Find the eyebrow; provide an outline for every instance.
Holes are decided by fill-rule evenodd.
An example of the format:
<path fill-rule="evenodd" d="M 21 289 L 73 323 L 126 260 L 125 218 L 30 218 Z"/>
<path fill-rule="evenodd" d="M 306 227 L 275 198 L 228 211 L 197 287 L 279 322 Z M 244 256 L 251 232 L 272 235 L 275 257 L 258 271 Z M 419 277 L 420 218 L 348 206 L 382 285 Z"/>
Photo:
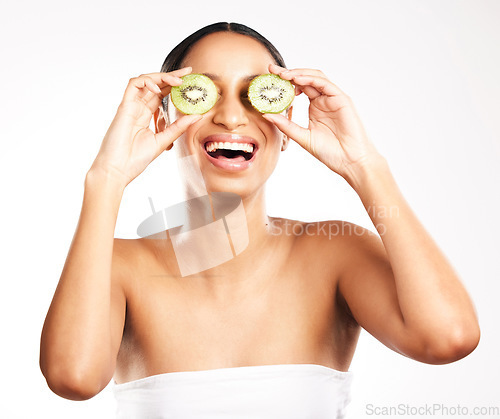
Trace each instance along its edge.
<path fill-rule="evenodd" d="M 204 75 L 210 78 L 215 81 L 219 81 L 222 79 L 218 75 L 210 73 L 201 73 Z M 261 74 L 257 74 L 253 75 L 250 75 L 241 79 L 241 81 L 245 82 L 249 82 L 255 78 L 256 77 L 260 75 Z"/>

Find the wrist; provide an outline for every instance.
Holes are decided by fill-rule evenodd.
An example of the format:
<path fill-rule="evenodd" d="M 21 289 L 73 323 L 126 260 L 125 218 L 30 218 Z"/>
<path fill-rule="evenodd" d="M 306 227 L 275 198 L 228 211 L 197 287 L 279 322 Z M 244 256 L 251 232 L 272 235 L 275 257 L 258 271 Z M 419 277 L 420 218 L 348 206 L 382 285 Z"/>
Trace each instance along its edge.
<path fill-rule="evenodd" d="M 87 173 L 85 179 L 85 189 L 103 188 L 114 191 L 121 196 L 123 194 L 124 190 L 127 185 L 123 178 L 117 174 L 107 170 L 101 169 L 103 168 L 93 166 Z"/>
<path fill-rule="evenodd" d="M 344 178 L 357 193 L 360 193 L 364 185 L 366 185 L 373 176 L 378 176 L 384 173 L 388 173 L 390 169 L 387 161 L 380 153 L 376 153 L 368 157 L 361 159 L 355 163 L 349 165 Z"/>

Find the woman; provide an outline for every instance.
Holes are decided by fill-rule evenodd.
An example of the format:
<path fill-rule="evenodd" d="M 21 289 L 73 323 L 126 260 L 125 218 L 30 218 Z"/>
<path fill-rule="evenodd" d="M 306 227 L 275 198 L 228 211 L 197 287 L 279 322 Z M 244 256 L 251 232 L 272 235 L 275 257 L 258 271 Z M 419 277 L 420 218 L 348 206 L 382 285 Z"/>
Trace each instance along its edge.
<path fill-rule="evenodd" d="M 75 400 L 87 399 L 99 393 L 114 376 L 120 416 L 136 417 L 213 417 L 335 417 L 343 417 L 351 374 L 348 370 L 362 327 L 395 352 L 432 365 L 452 362 L 467 356 L 478 344 L 480 332 L 473 304 L 452 267 L 404 200 L 386 162 L 368 138 L 350 98 L 317 69 L 287 69 L 279 53 L 265 38 L 243 25 L 220 23 L 201 29 L 177 46 L 166 59 L 161 72 L 132 77 L 96 158 L 86 176 L 83 204 L 78 226 L 42 332 L 40 366 L 50 388 L 60 396 Z M 207 192 L 227 191 L 242 197 L 249 242 L 243 251 L 229 260 L 192 275 L 182 276 L 172 240 L 113 239 L 114 229 L 123 191 L 158 155 L 174 146 L 180 157 L 188 157 L 199 166 Z M 266 216 L 264 185 L 291 138 L 350 184 L 358 194 L 380 236 L 348 222 L 336 221 L 309 223 Z M 250 79 L 264 73 L 274 73 L 295 84 L 296 93 L 309 97 L 309 126 L 303 129 L 291 121 L 292 108 L 280 115 L 260 114 L 249 104 L 246 93 Z M 171 106 L 162 108 L 162 101 L 188 73 L 205 73 L 213 79 L 220 95 L 215 106 L 204 115 L 182 115 Z M 252 164 L 229 161 L 217 165 L 205 150 L 208 141 L 253 144 Z M 153 116 L 155 133 L 148 128 Z M 187 222 L 197 225 L 193 215 Z"/>

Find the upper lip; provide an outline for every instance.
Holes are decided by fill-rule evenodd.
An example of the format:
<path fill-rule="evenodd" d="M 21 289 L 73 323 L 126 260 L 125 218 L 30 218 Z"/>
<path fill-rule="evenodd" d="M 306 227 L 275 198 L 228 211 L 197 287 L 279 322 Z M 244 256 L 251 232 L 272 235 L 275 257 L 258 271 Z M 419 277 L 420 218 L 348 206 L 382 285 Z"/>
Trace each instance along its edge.
<path fill-rule="evenodd" d="M 220 142 L 241 143 L 246 143 L 254 145 L 254 152 L 258 147 L 258 143 L 254 138 L 237 134 L 214 134 L 208 136 L 202 140 L 202 144 L 205 149 L 206 142 Z"/>

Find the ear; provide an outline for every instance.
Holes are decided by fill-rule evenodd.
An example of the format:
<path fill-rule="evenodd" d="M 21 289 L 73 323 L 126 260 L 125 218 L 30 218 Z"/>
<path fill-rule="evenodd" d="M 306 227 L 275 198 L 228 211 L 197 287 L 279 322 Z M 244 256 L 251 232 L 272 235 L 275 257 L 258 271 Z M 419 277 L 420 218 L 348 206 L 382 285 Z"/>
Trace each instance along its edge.
<path fill-rule="evenodd" d="M 281 151 L 285 151 L 288 146 L 290 140 L 289 137 L 284 134 L 283 133 L 283 137 Z M 292 118 L 293 106 L 291 106 L 287 109 L 286 114 L 286 116 L 291 122 Z"/>
<path fill-rule="evenodd" d="M 161 132 L 165 129 L 168 124 L 166 120 L 165 119 L 165 114 L 162 108 L 160 106 L 154 113 L 154 118 L 155 132 L 156 134 Z"/>
<path fill-rule="evenodd" d="M 162 107 L 160 106 L 154 113 L 153 118 L 154 116 L 155 134 L 157 134 L 165 130 L 165 129 L 168 125 L 168 120 L 165 119 L 165 112 L 164 112 Z M 173 146 L 173 143 L 166 148 L 166 150 L 170 150 Z"/>

